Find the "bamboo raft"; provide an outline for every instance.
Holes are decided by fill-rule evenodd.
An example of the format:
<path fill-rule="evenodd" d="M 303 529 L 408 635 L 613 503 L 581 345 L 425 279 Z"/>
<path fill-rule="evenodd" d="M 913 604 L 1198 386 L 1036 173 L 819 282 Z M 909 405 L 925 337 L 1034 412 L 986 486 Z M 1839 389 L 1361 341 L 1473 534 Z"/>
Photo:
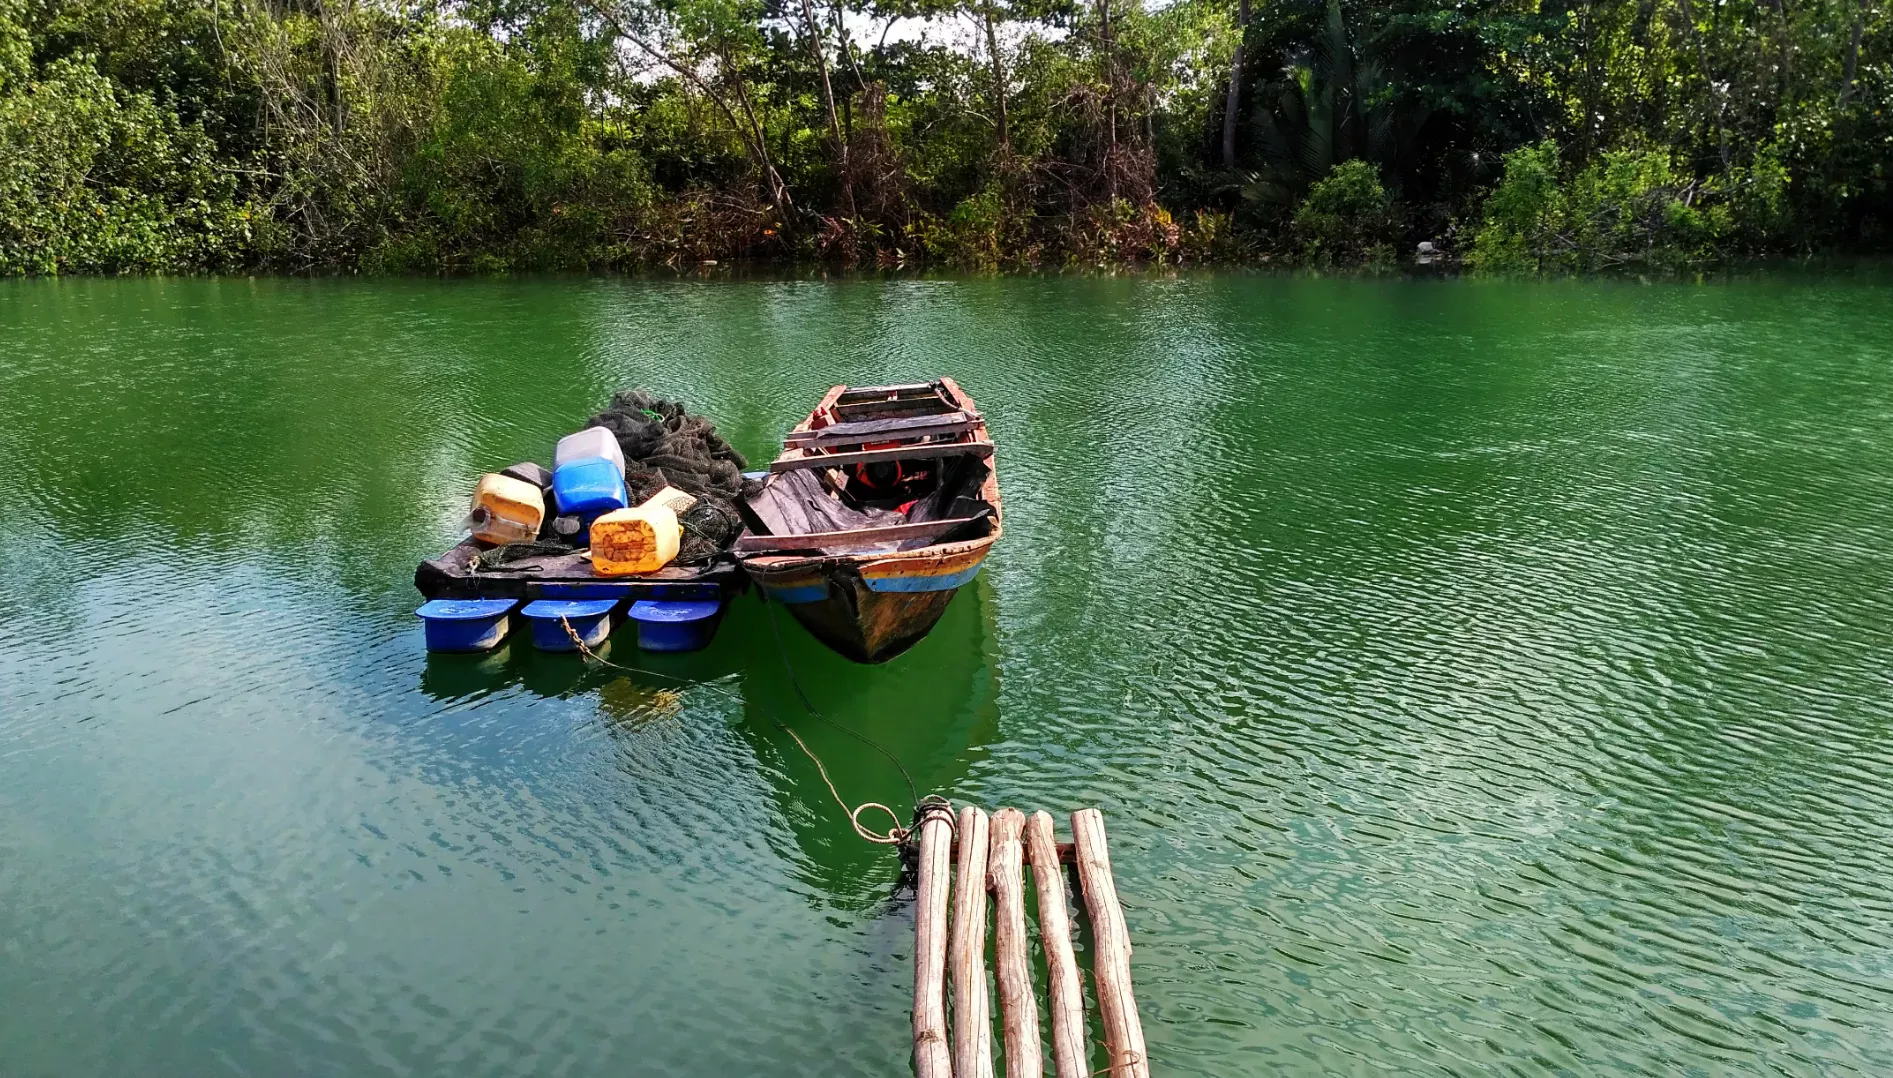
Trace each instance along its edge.
<path fill-rule="evenodd" d="M 993 912 L 993 944 L 1006 1078 L 1039 1078 L 1045 1073 L 1039 1009 L 1032 982 L 1026 924 L 1024 865 L 1030 863 L 1038 899 L 1039 937 L 1047 960 L 1050 1025 L 1055 1078 L 1086 1078 L 1089 1074 L 1082 986 L 1073 945 L 1063 863 L 1074 862 L 1095 944 L 1094 984 L 1109 1063 L 1110 1078 L 1150 1078 L 1143 1034 L 1131 984 L 1129 935 L 1112 877 L 1102 814 L 1094 808 L 1072 814 L 1072 844 L 1056 843 L 1052 815 L 1002 808 L 989 816 L 975 805 L 961 808 L 956 823 L 947 805 L 928 805 L 918 824 L 917 904 L 913 1025 L 914 1063 L 918 1078 L 994 1078 L 986 957 L 987 912 Z M 953 1005 L 950 1040 L 947 1005 L 949 983 Z"/>

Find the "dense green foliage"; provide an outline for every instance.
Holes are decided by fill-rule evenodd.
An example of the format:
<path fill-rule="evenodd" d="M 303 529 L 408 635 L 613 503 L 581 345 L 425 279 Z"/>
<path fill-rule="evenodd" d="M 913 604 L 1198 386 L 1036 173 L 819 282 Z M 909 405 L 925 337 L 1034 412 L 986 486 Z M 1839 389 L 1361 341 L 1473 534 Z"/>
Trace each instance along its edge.
<path fill-rule="evenodd" d="M 1893 18 L 1881 0 L 1242 0 L 536 0 L 0 0 L 0 270 L 13 273 L 341 269 L 445 271 L 619 267 L 747 258 L 983 265 L 1258 259 L 1387 264 L 1426 241 L 1483 269 L 1531 271 L 1690 267 L 1752 253 L 1893 246 Z"/>
<path fill-rule="evenodd" d="M 1392 242 L 1400 233 L 1398 212 L 1384 186 L 1377 169 L 1366 160 L 1352 159 L 1333 166 L 1325 177 L 1313 183 L 1295 211 L 1292 224 L 1303 257 L 1312 262 L 1340 261 L 1385 264 L 1393 261 Z"/>
<path fill-rule="evenodd" d="M 1764 250 L 1783 217 L 1788 175 L 1778 160 L 1765 150 L 1754 155 L 1754 164 L 1731 170 L 1726 183 L 1720 176 L 1702 180 L 1677 166 L 1667 150 L 1608 150 L 1565 181 L 1558 145 L 1548 141 L 1507 154 L 1503 180 L 1483 204 L 1483 219 L 1468 258 L 1477 267 L 1504 270 L 1593 270 L 1631 263 L 1668 267 L 1712 261 L 1729 249 Z"/>

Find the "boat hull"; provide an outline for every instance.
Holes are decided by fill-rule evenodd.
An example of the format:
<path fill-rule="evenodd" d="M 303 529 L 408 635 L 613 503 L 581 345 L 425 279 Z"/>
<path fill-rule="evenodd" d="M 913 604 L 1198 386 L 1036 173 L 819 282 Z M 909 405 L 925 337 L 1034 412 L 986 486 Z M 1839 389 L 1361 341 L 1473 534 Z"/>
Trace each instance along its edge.
<path fill-rule="evenodd" d="M 976 576 L 991 546 L 991 537 L 877 559 L 839 558 L 769 558 L 753 560 L 745 565 L 766 601 L 779 602 L 821 642 L 848 658 L 861 663 L 880 663 L 900 655 L 929 633 L 945 611 L 956 591 Z"/>

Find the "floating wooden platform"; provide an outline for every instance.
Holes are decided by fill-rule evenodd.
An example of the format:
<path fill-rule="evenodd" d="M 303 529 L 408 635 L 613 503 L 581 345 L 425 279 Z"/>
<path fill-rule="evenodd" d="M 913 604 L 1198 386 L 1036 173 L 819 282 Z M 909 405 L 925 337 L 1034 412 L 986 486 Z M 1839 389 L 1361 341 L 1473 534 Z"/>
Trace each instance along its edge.
<path fill-rule="evenodd" d="M 589 562 L 574 552 L 527 558 L 499 567 L 476 570 L 473 559 L 488 546 L 468 538 L 441 555 L 420 563 L 415 574 L 415 585 L 426 599 L 492 599 L 497 598 L 567 600 L 619 599 L 689 601 L 725 601 L 747 588 L 747 579 L 740 568 L 723 558 L 703 566 L 668 565 L 655 572 L 626 577 L 600 577 L 595 575 Z"/>
<path fill-rule="evenodd" d="M 1143 1034 L 1131 984 L 1129 935 L 1112 879 L 1102 814 L 1094 808 L 1072 814 L 1072 844 L 1057 844 L 1051 814 L 1003 808 L 989 816 L 977 806 L 964 806 L 956 816 L 945 804 L 926 805 L 917 827 L 917 906 L 913 1022 L 914 1064 L 918 1078 L 994 1078 L 986 957 L 987 914 L 993 914 L 993 959 L 998 985 L 1005 1078 L 1039 1078 L 1045 1073 L 1039 1007 L 1031 976 L 1023 868 L 1030 864 L 1038 898 L 1039 937 L 1049 972 L 1047 990 L 1055 1078 L 1087 1078 L 1089 1071 L 1082 985 L 1074 951 L 1064 863 L 1074 863 L 1093 937 L 1095 997 L 1108 1053 L 1110 1078 L 1150 1078 Z"/>

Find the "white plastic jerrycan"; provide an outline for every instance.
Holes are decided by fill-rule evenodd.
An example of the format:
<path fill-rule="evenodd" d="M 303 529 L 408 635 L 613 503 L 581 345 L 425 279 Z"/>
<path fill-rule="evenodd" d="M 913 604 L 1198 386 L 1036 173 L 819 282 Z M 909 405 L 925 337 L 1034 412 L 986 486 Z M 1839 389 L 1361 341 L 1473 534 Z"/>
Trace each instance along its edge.
<path fill-rule="evenodd" d="M 562 438 L 557 444 L 555 454 L 555 469 L 573 460 L 591 457 L 602 457 L 614 463 L 621 477 L 625 474 L 625 461 L 621 447 L 615 435 L 605 427 L 592 427 Z"/>

